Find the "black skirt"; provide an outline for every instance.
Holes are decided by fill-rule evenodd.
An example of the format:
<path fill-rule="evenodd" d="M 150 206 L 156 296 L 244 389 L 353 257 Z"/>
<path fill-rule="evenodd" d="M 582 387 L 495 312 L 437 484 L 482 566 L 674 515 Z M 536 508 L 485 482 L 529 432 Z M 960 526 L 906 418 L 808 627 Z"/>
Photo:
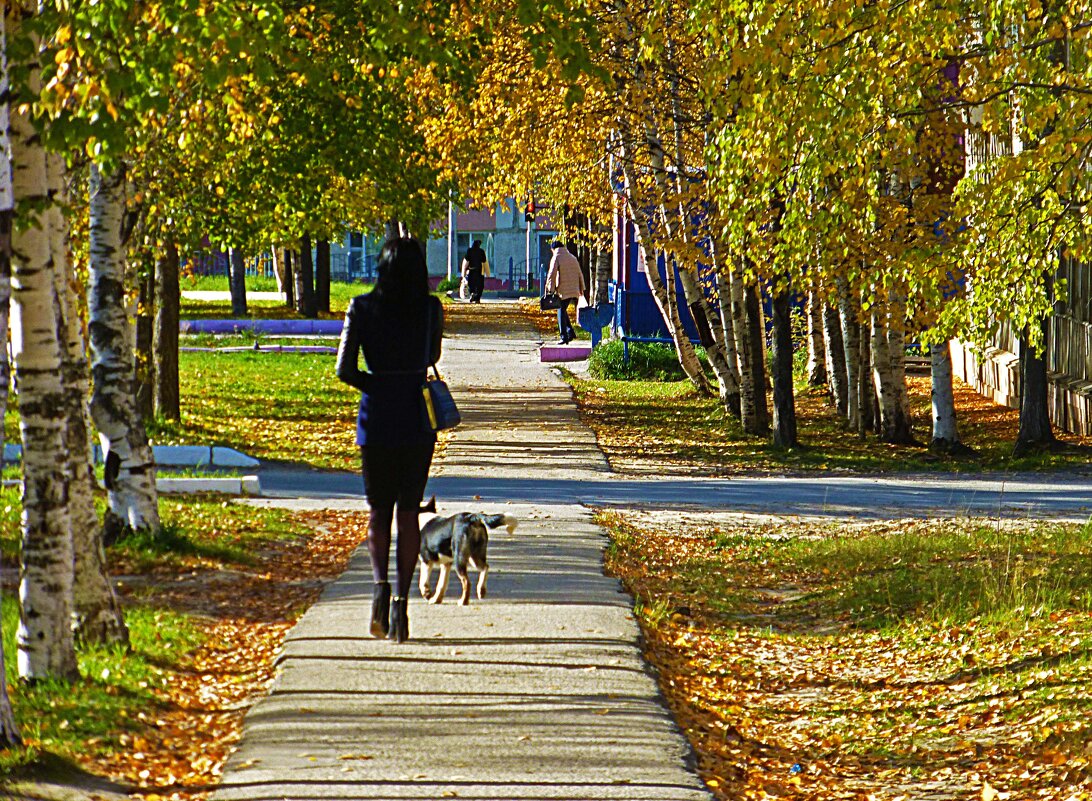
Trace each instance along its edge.
<path fill-rule="evenodd" d="M 433 442 L 399 445 L 374 444 L 361 447 L 362 468 L 365 496 L 372 507 L 390 507 L 396 504 L 401 509 L 418 507 L 421 503 L 427 481 L 435 446 Z"/>

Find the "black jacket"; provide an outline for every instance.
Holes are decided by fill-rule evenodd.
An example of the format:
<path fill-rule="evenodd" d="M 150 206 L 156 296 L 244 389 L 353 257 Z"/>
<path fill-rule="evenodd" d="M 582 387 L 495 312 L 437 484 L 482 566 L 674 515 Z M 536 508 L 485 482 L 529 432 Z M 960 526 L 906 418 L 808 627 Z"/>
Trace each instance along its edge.
<path fill-rule="evenodd" d="M 353 298 L 347 310 L 338 350 L 336 372 L 339 379 L 361 391 L 357 431 L 357 444 L 393 444 L 434 439 L 434 434 L 424 421 L 421 391 L 428 367 L 440 358 L 443 314 L 439 299 L 429 297 L 423 313 L 411 314 L 387 308 L 373 292 Z M 360 370 L 359 359 L 363 355 L 366 370 Z"/>

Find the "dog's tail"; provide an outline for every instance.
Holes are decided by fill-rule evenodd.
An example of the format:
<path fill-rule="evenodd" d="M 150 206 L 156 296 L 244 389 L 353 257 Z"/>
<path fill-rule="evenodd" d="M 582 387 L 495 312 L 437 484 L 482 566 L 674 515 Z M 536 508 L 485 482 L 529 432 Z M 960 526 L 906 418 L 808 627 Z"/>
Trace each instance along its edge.
<path fill-rule="evenodd" d="M 483 515 L 481 518 L 483 523 L 490 529 L 497 528 L 503 525 L 507 528 L 509 535 L 514 532 L 518 524 L 518 519 L 510 515 L 504 514 L 498 514 L 494 515 Z"/>
<path fill-rule="evenodd" d="M 436 514 L 436 499 L 435 495 L 432 495 L 427 503 L 421 504 L 419 508 L 419 514 L 431 513 Z"/>

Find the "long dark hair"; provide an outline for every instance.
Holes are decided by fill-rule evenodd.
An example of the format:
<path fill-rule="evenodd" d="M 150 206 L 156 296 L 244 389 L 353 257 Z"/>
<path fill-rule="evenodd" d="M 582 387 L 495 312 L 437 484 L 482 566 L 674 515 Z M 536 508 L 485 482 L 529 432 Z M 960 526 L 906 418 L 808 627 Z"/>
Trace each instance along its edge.
<path fill-rule="evenodd" d="M 429 293 L 427 267 L 421 242 L 413 238 L 389 239 L 384 245 L 379 256 L 377 266 L 377 280 L 375 291 L 383 303 L 406 309 L 422 307 Z"/>

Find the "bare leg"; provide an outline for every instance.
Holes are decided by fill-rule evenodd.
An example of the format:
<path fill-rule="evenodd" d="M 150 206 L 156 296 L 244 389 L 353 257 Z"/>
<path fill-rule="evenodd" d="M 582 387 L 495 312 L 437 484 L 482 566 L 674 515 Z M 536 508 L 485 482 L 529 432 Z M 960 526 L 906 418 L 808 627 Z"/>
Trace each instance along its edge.
<path fill-rule="evenodd" d="M 409 591 L 412 584 L 414 571 L 420 556 L 420 543 L 421 537 L 417 507 L 407 510 L 399 509 L 396 516 L 398 536 L 397 547 L 397 589 L 395 593 L 396 597 L 408 597 Z"/>
<path fill-rule="evenodd" d="M 367 543 L 372 563 L 373 578 L 376 583 L 388 581 L 388 571 L 389 553 L 391 542 L 391 530 L 393 514 L 393 507 L 370 507 L 370 514 Z"/>

